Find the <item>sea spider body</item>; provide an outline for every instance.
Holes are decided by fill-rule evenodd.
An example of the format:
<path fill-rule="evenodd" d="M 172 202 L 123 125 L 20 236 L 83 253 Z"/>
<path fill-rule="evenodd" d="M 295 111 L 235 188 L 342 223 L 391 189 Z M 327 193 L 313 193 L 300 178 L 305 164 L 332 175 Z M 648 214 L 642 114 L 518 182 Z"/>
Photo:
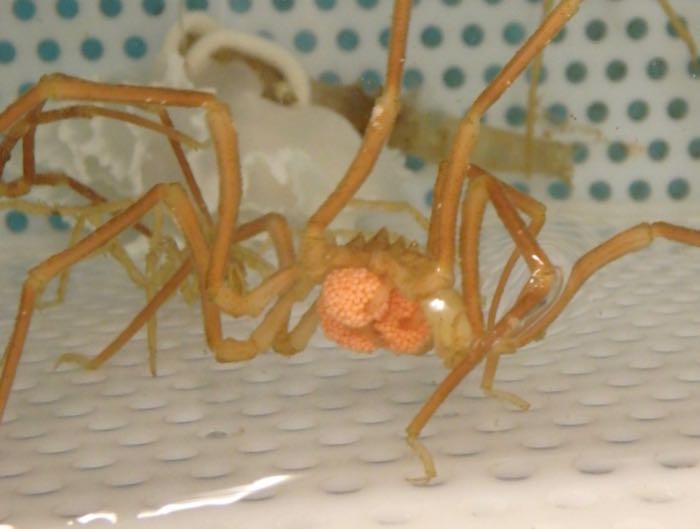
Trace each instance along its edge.
<path fill-rule="evenodd" d="M 309 269 L 314 281 L 319 282 L 323 278 L 321 294 L 318 305 L 322 327 L 328 336 L 340 345 L 356 351 L 369 352 L 382 347 L 398 354 L 423 354 L 435 346 L 437 352 L 447 362 L 452 352 L 466 348 L 471 340 L 471 330 L 460 298 L 452 288 L 452 278 L 442 272 L 433 259 L 423 253 L 416 242 L 407 243 L 402 237 L 390 242 L 387 230 L 382 230 L 369 240 L 360 235 L 343 246 L 317 240 L 315 251 L 324 257 L 314 256 L 309 262 L 325 264 Z"/>

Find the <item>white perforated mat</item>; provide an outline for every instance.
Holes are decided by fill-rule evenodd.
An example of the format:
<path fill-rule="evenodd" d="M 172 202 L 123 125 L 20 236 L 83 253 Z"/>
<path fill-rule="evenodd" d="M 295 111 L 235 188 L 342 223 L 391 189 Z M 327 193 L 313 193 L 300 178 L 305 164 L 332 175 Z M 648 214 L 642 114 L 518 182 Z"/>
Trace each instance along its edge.
<path fill-rule="evenodd" d="M 269 353 L 242 365 L 219 365 L 206 353 L 198 311 L 173 298 L 159 314 L 158 378 L 148 374 L 143 333 L 97 373 L 66 366 L 54 371 L 53 361 L 65 350 L 94 354 L 116 334 L 143 302 L 143 295 L 110 259 L 101 256 L 77 267 L 65 304 L 36 314 L 0 437 L 0 527 L 19 529 L 80 526 L 97 527 L 276 527 L 286 529 L 381 527 L 694 528 L 700 492 L 700 315 L 700 251 L 661 242 L 604 270 L 588 284 L 542 341 L 501 362 L 496 387 L 517 393 L 532 404 L 531 412 L 517 412 L 480 394 L 476 372 L 453 393 L 425 431 L 425 442 L 435 456 L 440 476 L 431 487 L 414 487 L 404 478 L 419 475 L 419 464 L 404 443 L 402 430 L 445 372 L 436 358 L 353 354 L 335 349 L 318 333 L 306 351 L 289 360 Z M 542 239 L 553 259 L 567 270 L 579 255 L 617 229 L 660 214 L 637 209 L 606 225 L 599 215 L 578 215 L 569 207 L 551 212 Z M 22 236 L 2 232 L 0 335 L 5 342 L 13 320 L 20 283 L 26 268 L 65 243 L 37 219 Z M 491 242 L 484 247 L 485 268 L 502 261 L 503 236 L 492 230 Z M 231 321 L 226 332 L 240 336 L 250 329 L 250 322 Z M 689 217 L 676 210 L 675 221 Z"/>

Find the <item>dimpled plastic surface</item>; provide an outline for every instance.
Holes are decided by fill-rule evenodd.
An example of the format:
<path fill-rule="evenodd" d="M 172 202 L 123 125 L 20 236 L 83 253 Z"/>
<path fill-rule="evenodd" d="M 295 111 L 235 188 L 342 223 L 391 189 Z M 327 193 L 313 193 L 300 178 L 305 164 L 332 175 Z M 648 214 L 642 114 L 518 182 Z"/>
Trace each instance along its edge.
<path fill-rule="evenodd" d="M 218 365 L 205 349 L 198 309 L 175 297 L 159 313 L 158 377 L 148 375 L 144 334 L 139 334 L 107 365 L 93 373 L 66 366 L 54 369 L 55 358 L 66 350 L 94 354 L 116 334 L 143 302 L 143 295 L 110 259 L 98 257 L 76 267 L 65 304 L 41 311 L 35 317 L 0 436 L 0 525 L 20 529 L 76 525 L 134 527 L 277 527 L 288 529 L 339 527 L 412 527 L 691 528 L 700 494 L 700 383 L 699 250 L 662 242 L 611 266 L 589 282 L 542 340 L 501 361 L 495 385 L 529 400 L 533 409 L 521 413 L 480 394 L 478 370 L 459 386 L 425 429 L 424 440 L 435 456 L 440 476 L 430 487 L 414 487 L 405 478 L 420 475 L 419 463 L 403 442 L 403 428 L 445 373 L 436 357 L 396 357 L 386 353 L 364 355 L 338 350 L 317 333 L 306 350 L 289 360 L 269 353 L 243 364 Z M 579 255 L 618 229 L 658 213 L 637 210 L 611 223 L 555 207 L 541 239 L 553 260 L 567 270 Z M 64 242 L 35 218 L 23 236 L 3 232 L 0 333 L 8 336 L 24 270 Z M 485 271 L 503 262 L 506 236 L 490 222 L 483 250 Z M 227 334 L 243 336 L 252 324 L 239 319 L 226 325 Z M 485 273 L 487 292 L 493 285 L 493 274 Z"/>

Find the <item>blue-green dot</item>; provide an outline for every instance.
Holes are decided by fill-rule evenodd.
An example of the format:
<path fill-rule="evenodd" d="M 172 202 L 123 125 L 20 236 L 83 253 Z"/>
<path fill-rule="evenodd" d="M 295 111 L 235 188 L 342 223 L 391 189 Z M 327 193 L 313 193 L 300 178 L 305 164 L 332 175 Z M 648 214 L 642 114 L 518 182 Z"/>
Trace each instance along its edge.
<path fill-rule="evenodd" d="M 464 84 L 465 80 L 465 76 L 464 72 L 460 67 L 456 66 L 451 66 L 443 71 L 443 81 L 446 87 L 451 88 L 456 88 L 460 87 Z"/>
<path fill-rule="evenodd" d="M 404 88 L 408 90 L 415 89 L 421 87 L 424 81 L 424 77 L 422 72 L 415 68 L 408 68 L 405 72 L 403 78 L 403 84 Z"/>
<path fill-rule="evenodd" d="M 557 44 L 563 41 L 566 37 L 567 32 L 567 28 L 563 27 L 554 37 L 552 40 L 553 43 Z"/>
<path fill-rule="evenodd" d="M 252 0 L 229 0 L 229 8 L 235 13 L 241 14 L 246 13 L 251 9 L 252 5 Z"/>
<path fill-rule="evenodd" d="M 77 0 L 58 0 L 56 4 L 56 11 L 61 18 L 68 19 L 72 19 L 78 14 L 79 10 L 79 6 Z"/>
<path fill-rule="evenodd" d="M 208 0 L 186 0 L 185 7 L 186 5 L 186 9 L 191 11 L 206 10 L 208 9 Z"/>
<path fill-rule="evenodd" d="M 85 59 L 92 61 L 99 60 L 102 56 L 104 51 L 102 42 L 98 38 L 89 37 L 82 42 L 80 47 L 81 53 Z"/>
<path fill-rule="evenodd" d="M 623 61 L 618 59 L 614 59 L 607 64 L 606 69 L 606 76 L 609 80 L 614 82 L 619 81 L 625 78 L 627 73 L 627 64 Z"/>
<path fill-rule="evenodd" d="M 142 0 L 142 8 L 145 13 L 152 16 L 157 16 L 163 13 L 165 9 L 165 5 L 164 0 Z"/>
<path fill-rule="evenodd" d="M 13 13 L 16 18 L 23 21 L 29 20 L 33 18 L 36 11 L 36 7 L 33 0 L 14 0 L 12 8 L 13 8 Z"/>
<path fill-rule="evenodd" d="M 689 193 L 690 188 L 689 183 L 686 179 L 682 178 L 675 178 L 669 182 L 667 188 L 667 192 L 670 197 L 675 200 L 681 200 L 685 198 Z"/>
<path fill-rule="evenodd" d="M 320 80 L 325 84 L 332 86 L 336 86 L 340 84 L 341 80 L 339 76 L 336 72 L 330 71 L 325 71 L 320 74 Z"/>
<path fill-rule="evenodd" d="M 669 19 L 666 24 L 666 30 L 669 36 L 676 38 L 678 37 L 678 33 L 673 25 Z M 687 23 L 685 19 L 681 16 L 678 17 L 681 25 L 687 30 Z"/>
<path fill-rule="evenodd" d="M 424 198 L 424 202 L 426 206 L 431 207 L 432 207 L 433 199 L 433 191 L 434 190 L 430 189 L 425 193 Z"/>
<path fill-rule="evenodd" d="M 630 184 L 628 188 L 628 192 L 631 198 L 636 201 L 644 201 L 648 199 L 651 194 L 651 188 L 648 182 L 644 180 L 635 180 Z"/>
<path fill-rule="evenodd" d="M 527 112 L 523 106 L 519 105 L 513 105 L 508 107 L 506 111 L 506 120 L 510 126 L 519 126 L 525 123 Z"/>
<path fill-rule="evenodd" d="M 504 27 L 503 32 L 503 38 L 508 44 L 515 45 L 521 43 L 525 37 L 525 29 L 523 25 L 519 23 L 515 22 L 510 22 Z"/>
<path fill-rule="evenodd" d="M 105 16 L 110 17 L 116 17 L 121 13 L 122 9 L 122 4 L 121 0 L 100 0 L 99 4 L 100 10 Z"/>
<path fill-rule="evenodd" d="M 312 31 L 306 30 L 300 30 L 294 37 L 294 45 L 297 50 L 303 53 L 309 53 L 313 51 L 316 47 L 317 41 L 316 35 Z"/>
<path fill-rule="evenodd" d="M 146 54 L 147 50 L 147 45 L 145 41 L 141 37 L 137 36 L 133 36 L 126 39 L 124 43 L 124 50 L 126 54 L 129 58 L 136 59 L 140 59 Z"/>
<path fill-rule="evenodd" d="M 442 0 L 443 4 L 447 5 L 448 6 L 454 6 L 458 5 L 462 3 L 462 0 Z"/>
<path fill-rule="evenodd" d="M 501 69 L 501 66 L 497 64 L 491 64 L 485 68 L 483 75 L 484 81 L 488 84 L 497 76 Z"/>
<path fill-rule="evenodd" d="M 648 77 L 654 80 L 658 80 L 663 78 L 666 74 L 668 67 L 666 60 L 660 57 L 654 57 L 648 61 L 647 65 L 646 70 Z"/>
<path fill-rule="evenodd" d="M 390 35 L 390 29 L 388 28 L 384 28 L 380 31 L 379 38 L 379 42 L 381 46 L 381 47 L 386 49 L 388 46 Z"/>
<path fill-rule="evenodd" d="M 317 6 L 320 10 L 330 10 L 334 8 L 336 4 L 336 0 L 315 0 L 315 2 Z"/>
<path fill-rule="evenodd" d="M 530 194 L 530 189 L 529 185 L 525 182 L 521 181 L 514 181 L 512 185 L 515 189 L 525 194 Z"/>
<path fill-rule="evenodd" d="M 291 10 L 294 6 L 294 0 L 272 0 L 272 3 L 275 9 L 282 12 Z"/>
<path fill-rule="evenodd" d="M 404 162 L 404 166 L 409 169 L 413 171 L 417 171 L 421 170 L 425 166 L 425 162 L 421 157 L 413 155 L 407 155 Z"/>
<path fill-rule="evenodd" d="M 484 0 L 487 4 L 494 5 L 498 4 L 502 0 Z"/>
<path fill-rule="evenodd" d="M 646 36 L 648 29 L 648 25 L 645 19 L 638 17 L 634 17 L 627 22 L 626 28 L 626 32 L 629 37 L 634 40 L 639 40 Z"/>
<path fill-rule="evenodd" d="M 442 30 L 436 26 L 432 25 L 425 27 L 421 33 L 421 40 L 424 46 L 430 48 L 435 48 L 439 46 L 443 41 L 443 37 Z"/>
<path fill-rule="evenodd" d="M 633 100 L 628 104 L 627 111 L 628 116 L 631 120 L 635 121 L 639 121 L 643 120 L 647 117 L 649 110 L 649 106 L 645 101 L 641 100 Z"/>
<path fill-rule="evenodd" d="M 361 8 L 366 9 L 370 9 L 374 8 L 377 4 L 379 0 L 357 0 L 357 3 Z"/>
<path fill-rule="evenodd" d="M 592 183 L 589 188 L 589 193 L 592 198 L 597 201 L 605 201 L 609 199 L 611 195 L 611 187 L 607 182 L 598 180 Z"/>
<path fill-rule="evenodd" d="M 689 142 L 688 147 L 688 154 L 694 159 L 700 159 L 700 137 L 695 137 Z"/>
<path fill-rule="evenodd" d="M 595 42 L 602 40 L 606 36 L 607 27 L 605 22 L 599 19 L 592 20 L 586 25 L 585 32 L 588 39 Z"/>
<path fill-rule="evenodd" d="M 594 123 L 600 123 L 606 120 L 608 116 L 609 111 L 607 106 L 604 102 L 600 101 L 596 101 L 588 106 L 586 112 L 589 120 Z"/>
<path fill-rule="evenodd" d="M 587 74 L 587 68 L 585 64 L 579 61 L 575 61 L 568 64 L 565 71 L 566 75 L 568 81 L 572 83 L 580 83 L 586 78 Z"/>
<path fill-rule="evenodd" d="M 662 139 L 655 139 L 650 142 L 647 148 L 647 153 L 649 157 L 653 160 L 658 161 L 665 159 L 667 157 L 669 150 L 669 143 Z"/>
<path fill-rule="evenodd" d="M 18 88 L 18 92 L 17 95 L 20 96 L 27 92 L 27 91 L 33 87 L 35 83 L 30 81 L 26 81 L 28 82 L 21 83 Z"/>
<path fill-rule="evenodd" d="M 548 72 L 546 67 L 543 63 L 540 68 L 539 76 L 538 81 L 538 85 L 542 84 L 547 80 Z M 530 82 L 532 78 L 532 68 L 528 68 L 526 72 L 526 79 Z"/>
<path fill-rule="evenodd" d="M 0 64 L 6 64 L 11 63 L 14 59 L 16 55 L 16 50 L 13 44 L 6 40 L 0 40 Z"/>
<path fill-rule="evenodd" d="M 568 117 L 568 109 L 564 104 L 560 103 L 554 103 L 547 108 L 546 116 L 547 120 L 556 125 L 561 125 L 565 123 Z"/>
<path fill-rule="evenodd" d="M 572 146 L 572 159 L 575 164 L 581 164 L 585 162 L 588 158 L 589 154 L 589 149 L 587 145 L 581 142 L 574 142 Z"/>
<path fill-rule="evenodd" d="M 358 46 L 359 42 L 359 36 L 354 30 L 345 28 L 338 33 L 336 39 L 337 44 L 340 49 L 345 51 L 349 51 L 353 50 Z"/>
<path fill-rule="evenodd" d="M 360 84 L 362 89 L 366 94 L 374 96 L 377 95 L 381 88 L 382 84 L 382 78 L 380 73 L 375 70 L 365 70 L 360 77 Z"/>
<path fill-rule="evenodd" d="M 568 183 L 560 181 L 556 181 L 549 184 L 548 189 L 548 194 L 553 198 L 559 200 L 565 200 L 570 196 L 571 192 L 571 187 Z"/>
<path fill-rule="evenodd" d="M 55 212 L 48 215 L 48 219 L 49 225 L 53 228 L 58 231 L 64 231 L 70 228 L 70 224 L 58 213 Z"/>
<path fill-rule="evenodd" d="M 20 211 L 14 210 L 10 210 L 5 216 L 5 223 L 7 228 L 11 231 L 17 233 L 24 231 L 28 225 L 28 218 L 26 214 Z"/>
<path fill-rule="evenodd" d="M 688 111 L 688 104 L 686 100 L 682 98 L 674 98 L 670 100 L 667 106 L 667 112 L 669 116 L 673 119 L 681 119 L 685 117 Z"/>
<path fill-rule="evenodd" d="M 465 26 L 461 34 L 462 39 L 465 44 L 472 47 L 477 46 L 483 41 L 484 36 L 484 32 L 482 28 L 478 25 L 474 24 L 470 24 Z"/>
<path fill-rule="evenodd" d="M 40 59 L 45 62 L 53 62 L 57 60 L 60 55 L 61 50 L 59 44 L 55 40 L 51 39 L 44 39 L 39 42 L 37 48 L 37 52 Z"/>
<path fill-rule="evenodd" d="M 628 149 L 625 143 L 618 141 L 614 141 L 608 145 L 607 151 L 608 157 L 612 162 L 619 163 L 623 161 L 627 158 Z"/>

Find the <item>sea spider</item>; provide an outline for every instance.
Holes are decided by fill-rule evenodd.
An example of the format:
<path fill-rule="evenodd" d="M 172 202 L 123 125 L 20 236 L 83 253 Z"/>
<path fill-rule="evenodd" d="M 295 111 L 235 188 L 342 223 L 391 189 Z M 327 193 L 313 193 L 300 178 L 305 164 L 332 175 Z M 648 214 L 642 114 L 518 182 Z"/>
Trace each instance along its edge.
<path fill-rule="evenodd" d="M 499 358 L 541 337 L 592 273 L 620 257 L 649 245 L 656 236 L 700 247 L 700 231 L 661 222 L 639 224 L 616 235 L 579 258 L 561 289 L 558 271 L 535 239 L 544 222 L 544 206 L 469 162 L 483 115 L 575 13 L 582 0 L 561 0 L 534 33 L 472 104 L 456 133 L 448 159 L 441 164 L 436 179 L 426 248 L 400 238 L 392 242 L 385 230 L 368 239 L 359 235 L 346 244 L 336 243 L 328 227 L 364 183 L 392 128 L 397 115 L 411 0 L 395 0 L 385 85 L 376 102 L 358 154 L 333 192 L 309 218 L 301 236 L 299 253 L 295 255 L 290 231 L 284 218 L 271 213 L 245 224 L 236 224 L 241 197 L 236 135 L 229 109 L 209 93 L 161 88 L 96 83 L 56 74 L 46 77 L 0 114 L 0 130 L 24 140 L 25 169 L 32 170 L 33 130 L 40 124 L 44 102 L 69 100 L 130 105 L 159 112 L 163 123 L 155 128 L 176 143 L 187 140 L 171 127 L 165 109 L 173 107 L 201 108 L 205 113 L 218 163 L 220 190 L 218 213 L 214 218 L 180 183 L 159 184 L 79 242 L 31 269 L 23 287 L 14 329 L 6 348 L 0 390 L 0 413 L 6 406 L 39 292 L 49 280 L 113 240 L 159 204 L 164 204 L 179 226 L 191 252 L 122 333 L 97 356 L 89 360 L 76 355 L 61 358 L 95 369 L 114 354 L 152 315 L 193 269 L 198 279 L 206 339 L 218 362 L 246 361 L 271 348 L 287 356 L 303 350 L 319 323 L 328 336 L 344 346 L 364 352 L 383 347 L 400 354 L 422 354 L 434 348 L 450 371 L 407 427 L 407 441 L 421 459 L 426 481 L 437 475 L 431 456 L 418 439 L 422 429 L 448 395 L 476 365 L 485 360 L 482 388 L 525 409 L 528 405 L 518 397 L 492 388 Z M 478 243 L 485 209 L 490 201 L 516 246 L 503 271 L 487 316 L 482 312 L 478 258 Z M 277 249 L 278 269 L 250 291 L 241 291 L 225 281 L 233 245 L 263 232 L 269 233 Z M 512 306 L 496 317 L 501 295 L 516 261 L 522 257 L 531 274 Z M 265 314 L 249 337 L 241 340 L 222 336 L 221 312 L 236 316 Z M 289 319 L 293 305 L 307 297 L 318 284 L 322 294 L 290 329 Z M 455 266 L 461 267 L 461 285 L 455 286 Z M 117 119 L 131 119 L 123 112 Z"/>

